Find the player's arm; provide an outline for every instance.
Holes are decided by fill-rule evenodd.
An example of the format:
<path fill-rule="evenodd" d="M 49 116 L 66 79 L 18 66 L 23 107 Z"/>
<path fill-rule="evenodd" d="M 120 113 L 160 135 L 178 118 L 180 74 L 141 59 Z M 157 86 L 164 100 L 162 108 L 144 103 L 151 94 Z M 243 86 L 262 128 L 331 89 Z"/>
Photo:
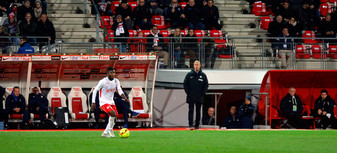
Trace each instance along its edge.
<path fill-rule="evenodd" d="M 129 102 L 128 98 L 126 97 L 120 85 L 119 79 L 117 82 L 117 89 L 118 93 L 122 98 L 123 99 L 127 102 Z"/>
<path fill-rule="evenodd" d="M 97 93 L 101 88 L 102 84 L 102 80 L 101 82 L 100 80 L 94 89 L 94 91 L 93 91 L 91 99 L 92 99 L 91 110 L 92 112 L 96 107 L 96 99 Z"/>

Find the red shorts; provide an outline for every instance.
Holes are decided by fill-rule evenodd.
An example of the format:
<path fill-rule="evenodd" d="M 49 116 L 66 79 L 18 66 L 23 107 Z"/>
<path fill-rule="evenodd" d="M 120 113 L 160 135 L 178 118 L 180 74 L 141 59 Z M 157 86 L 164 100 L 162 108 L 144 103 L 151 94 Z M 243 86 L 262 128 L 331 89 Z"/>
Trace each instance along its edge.
<path fill-rule="evenodd" d="M 102 110 L 108 114 L 109 115 L 110 115 L 109 112 L 113 111 L 111 110 L 115 111 L 117 117 L 118 113 L 117 110 L 116 105 L 104 104 L 105 105 L 101 106 Z"/>

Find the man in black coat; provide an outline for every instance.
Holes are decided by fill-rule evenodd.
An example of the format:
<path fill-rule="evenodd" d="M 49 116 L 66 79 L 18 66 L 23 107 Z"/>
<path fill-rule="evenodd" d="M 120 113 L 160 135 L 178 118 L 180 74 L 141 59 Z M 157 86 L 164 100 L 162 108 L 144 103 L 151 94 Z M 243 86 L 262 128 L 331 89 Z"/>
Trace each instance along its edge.
<path fill-rule="evenodd" d="M 120 6 L 117 7 L 115 11 L 116 13 L 114 14 L 119 15 L 121 15 L 123 17 L 123 21 L 124 21 L 126 25 L 129 30 L 133 29 L 132 24 L 133 17 L 132 16 L 132 11 L 131 7 L 127 4 L 127 0 L 122 0 Z"/>
<path fill-rule="evenodd" d="M 327 90 L 323 89 L 322 91 L 321 89 L 321 95 L 317 98 L 315 102 L 315 106 L 314 115 L 320 118 L 321 120 L 319 123 L 319 127 L 325 129 L 335 120 L 334 113 L 333 111 L 335 103 L 330 97 L 328 94 Z"/>
<path fill-rule="evenodd" d="M 154 25 L 151 30 L 151 35 L 150 33 L 147 37 L 147 43 L 146 47 L 147 51 L 156 52 L 156 54 L 160 57 L 164 58 L 164 67 L 165 69 L 168 65 L 169 55 L 167 51 L 167 46 L 165 44 L 163 37 L 163 35 L 159 33 L 158 28 L 158 27 Z"/>
<path fill-rule="evenodd" d="M 295 94 L 296 90 L 294 87 L 290 87 L 292 88 L 289 88 L 289 92 L 282 100 L 280 104 L 280 109 L 283 117 L 285 117 L 288 121 L 287 123 L 292 126 L 296 128 L 306 128 L 305 124 L 302 119 L 301 116 L 302 110 L 303 112 L 303 107 L 301 99 Z"/>
<path fill-rule="evenodd" d="M 218 8 L 212 3 L 214 3 L 213 0 L 208 0 L 207 3 L 207 5 L 203 7 L 201 13 L 202 11 L 203 17 L 202 15 L 204 26 L 205 24 L 205 30 L 212 30 L 214 28 L 218 30 L 222 30 L 220 29 L 222 28 L 219 22 L 219 13 Z"/>
<path fill-rule="evenodd" d="M 40 20 L 37 24 L 37 35 L 39 36 L 50 37 L 47 39 L 43 38 L 39 38 L 38 40 L 40 49 L 42 48 L 40 47 L 47 45 L 49 41 L 51 45 L 55 43 L 55 36 L 56 34 L 54 26 L 52 22 L 50 22 L 47 16 L 47 14 L 43 13 L 42 12 L 40 19 Z"/>
<path fill-rule="evenodd" d="M 252 116 L 254 112 L 255 108 L 251 103 L 251 96 L 247 96 L 245 99 L 245 101 L 239 108 L 238 114 L 237 116 L 239 119 L 238 127 L 240 128 L 247 129 L 252 129 L 253 127 L 253 123 Z"/>
<path fill-rule="evenodd" d="M 336 32 L 337 30 L 334 22 L 331 21 L 331 15 L 329 14 L 328 13 L 322 21 L 321 20 L 318 28 L 318 31 L 321 35 L 321 37 L 326 38 L 336 38 Z M 324 40 L 324 42 L 328 42 L 332 43 L 336 41 L 335 40 L 327 39 L 328 40 Z"/>
<path fill-rule="evenodd" d="M 195 61 L 194 64 L 194 69 L 191 70 L 186 76 L 183 83 L 185 92 L 187 94 L 187 98 L 186 102 L 188 103 L 189 107 L 188 115 L 189 125 L 190 130 L 193 130 L 193 119 L 194 105 L 196 105 L 196 111 L 195 130 L 199 130 L 200 119 L 201 113 L 201 107 L 204 101 L 204 97 L 207 91 L 208 87 L 208 80 L 206 74 L 201 70 L 201 66 L 199 61 Z"/>
<path fill-rule="evenodd" d="M 184 11 L 180 5 L 178 4 L 178 0 L 172 0 L 171 3 L 168 8 L 166 12 L 167 15 L 166 20 L 170 20 L 169 21 L 171 28 L 180 28 L 182 25 L 184 28 L 185 24 L 185 18 Z"/>
<path fill-rule="evenodd" d="M 282 31 L 285 26 L 284 22 L 283 21 L 283 17 L 281 15 L 277 15 L 279 16 L 276 16 L 275 20 L 269 23 L 268 30 L 269 37 L 277 37 L 281 35 L 282 33 Z M 275 39 L 269 39 L 272 44 L 272 47 L 273 51 L 275 57 L 276 54 L 276 50 L 274 50 L 278 47 L 277 40 Z"/>
<path fill-rule="evenodd" d="M 214 109 L 213 107 L 209 107 L 208 112 L 203 115 L 202 122 L 203 125 L 215 125 L 215 116 Z"/>
<path fill-rule="evenodd" d="M 145 0 L 139 0 L 139 4 L 138 6 L 134 8 L 133 12 L 134 22 L 134 26 L 138 26 L 138 28 L 143 30 L 147 30 L 151 29 L 152 25 L 151 18 L 152 20 L 152 15 L 150 10 L 145 4 Z"/>
<path fill-rule="evenodd" d="M 25 19 L 26 13 L 28 13 L 29 12 L 32 16 L 32 20 L 35 20 L 34 11 L 29 0 L 24 0 L 24 5 L 23 5 L 18 8 L 17 17 L 17 22 L 18 22 Z"/>
<path fill-rule="evenodd" d="M 34 91 L 29 95 L 29 101 L 28 106 L 29 112 L 35 114 L 39 114 L 39 118 L 42 124 L 43 124 L 46 118 L 45 117 L 45 116 L 48 112 L 48 103 L 49 103 L 47 98 L 45 98 L 47 97 L 38 91 L 40 90 L 36 87 L 35 86 L 32 90 Z"/>
<path fill-rule="evenodd" d="M 6 99 L 6 110 L 7 114 L 23 114 L 23 122 L 25 125 L 26 128 L 28 125 L 28 113 L 26 109 L 26 102 L 24 96 L 20 94 L 20 88 L 16 86 L 17 87 L 14 87 L 12 92 Z M 6 119 L 5 124 L 7 124 L 7 120 Z"/>
<path fill-rule="evenodd" d="M 197 37 L 194 33 L 194 29 L 189 29 L 188 32 L 185 37 L 185 38 L 187 38 L 182 40 L 184 47 L 184 49 L 186 52 L 190 57 L 190 68 L 193 68 L 194 66 L 194 60 L 195 62 L 198 58 L 198 51 L 197 53 L 198 47 L 198 41 Z M 185 58 L 182 59 L 185 60 Z M 188 39 L 189 38 L 191 39 Z"/>
<path fill-rule="evenodd" d="M 222 126 L 223 127 L 225 127 L 227 129 L 233 129 L 238 128 L 238 124 L 239 120 L 236 114 L 237 110 L 236 106 L 231 106 L 230 110 L 230 114 L 225 118 L 223 123 Z"/>

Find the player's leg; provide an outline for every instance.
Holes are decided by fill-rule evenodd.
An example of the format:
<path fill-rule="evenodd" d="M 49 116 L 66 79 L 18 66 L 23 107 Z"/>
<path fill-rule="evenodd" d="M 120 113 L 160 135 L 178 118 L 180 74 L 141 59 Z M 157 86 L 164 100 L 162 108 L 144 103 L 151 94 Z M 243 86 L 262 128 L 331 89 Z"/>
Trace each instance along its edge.
<path fill-rule="evenodd" d="M 103 133 L 102 132 L 102 137 L 111 137 L 111 135 L 109 133 L 111 127 L 112 126 L 110 125 L 115 123 L 111 122 L 112 119 L 111 118 L 116 115 L 113 110 L 112 106 L 109 104 L 105 104 L 100 108 L 109 115 L 109 118 L 108 123 Z"/>
<path fill-rule="evenodd" d="M 115 118 L 117 117 L 118 113 L 116 106 L 117 105 L 111 105 L 112 109 L 109 113 L 110 117 L 109 118 L 110 127 L 109 125 L 109 131 L 108 131 L 110 136 L 112 137 L 116 137 L 115 136 L 113 132 L 113 128 L 115 124 Z"/>

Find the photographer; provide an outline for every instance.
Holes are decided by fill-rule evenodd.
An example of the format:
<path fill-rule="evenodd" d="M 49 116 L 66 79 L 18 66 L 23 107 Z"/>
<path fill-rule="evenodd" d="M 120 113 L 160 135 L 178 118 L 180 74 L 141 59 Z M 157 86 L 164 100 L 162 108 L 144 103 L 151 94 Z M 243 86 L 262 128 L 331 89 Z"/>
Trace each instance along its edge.
<path fill-rule="evenodd" d="M 238 115 L 239 120 L 238 127 L 244 129 L 252 129 L 253 127 L 252 115 L 254 112 L 255 108 L 251 103 L 251 96 L 247 96 L 244 103 L 240 106 L 239 110 Z"/>

